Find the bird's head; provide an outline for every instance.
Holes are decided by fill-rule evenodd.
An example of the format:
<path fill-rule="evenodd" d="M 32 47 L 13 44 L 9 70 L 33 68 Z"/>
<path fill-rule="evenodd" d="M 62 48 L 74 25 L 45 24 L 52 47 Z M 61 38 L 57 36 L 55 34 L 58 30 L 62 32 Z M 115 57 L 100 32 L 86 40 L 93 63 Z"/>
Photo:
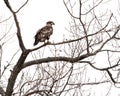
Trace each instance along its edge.
<path fill-rule="evenodd" d="M 45 25 L 50 26 L 54 25 L 56 24 L 52 21 L 49 21 L 45 23 L 47 24 Z"/>

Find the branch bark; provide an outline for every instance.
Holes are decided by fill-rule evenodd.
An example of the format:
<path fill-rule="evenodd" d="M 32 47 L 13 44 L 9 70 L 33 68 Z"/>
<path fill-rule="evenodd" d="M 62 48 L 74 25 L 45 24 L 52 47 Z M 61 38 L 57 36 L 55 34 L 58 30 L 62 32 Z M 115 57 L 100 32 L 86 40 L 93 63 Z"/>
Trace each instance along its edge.
<path fill-rule="evenodd" d="M 92 53 L 90 54 L 84 54 L 84 55 L 73 58 L 74 57 L 49 57 L 40 59 L 27 62 L 23 64 L 22 68 L 25 68 L 32 65 L 44 63 L 56 61 L 63 61 L 72 63 L 79 62 L 79 61 L 91 56 L 95 55 L 97 53 Z"/>
<path fill-rule="evenodd" d="M 29 53 L 29 51 L 25 51 L 27 52 L 22 53 L 17 63 L 13 69 L 13 71 L 11 71 L 11 73 L 10 77 L 8 81 L 8 86 L 7 84 L 6 92 L 5 96 L 11 96 L 13 91 L 14 85 L 17 77 L 22 68 L 22 65 L 24 62 Z"/>
<path fill-rule="evenodd" d="M 5 92 L 1 86 L 0 87 L 0 94 L 3 96 L 5 96 Z"/>

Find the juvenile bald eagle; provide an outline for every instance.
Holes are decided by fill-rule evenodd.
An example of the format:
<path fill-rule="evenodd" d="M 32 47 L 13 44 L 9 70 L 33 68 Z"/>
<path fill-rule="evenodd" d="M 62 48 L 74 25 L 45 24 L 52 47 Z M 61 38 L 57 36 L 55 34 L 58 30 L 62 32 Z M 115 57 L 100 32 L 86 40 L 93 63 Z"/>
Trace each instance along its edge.
<path fill-rule="evenodd" d="M 46 22 L 46 26 L 45 26 L 38 30 L 35 36 L 35 39 L 34 46 L 38 44 L 40 42 L 45 42 L 47 40 L 48 41 L 49 40 L 51 35 L 52 35 L 53 31 L 53 29 L 52 25 L 56 25 L 53 23 L 55 22 L 50 21 Z"/>

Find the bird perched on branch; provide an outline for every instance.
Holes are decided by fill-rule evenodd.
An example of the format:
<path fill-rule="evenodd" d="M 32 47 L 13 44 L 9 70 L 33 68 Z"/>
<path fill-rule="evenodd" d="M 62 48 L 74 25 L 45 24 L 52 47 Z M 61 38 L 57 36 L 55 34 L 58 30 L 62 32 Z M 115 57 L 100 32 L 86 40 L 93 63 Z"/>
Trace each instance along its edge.
<path fill-rule="evenodd" d="M 34 46 L 38 44 L 40 42 L 44 42 L 45 44 L 46 39 L 48 41 L 49 40 L 51 35 L 52 35 L 53 31 L 53 29 L 52 25 L 55 25 L 53 21 L 48 21 L 47 23 L 46 21 L 46 26 L 45 26 L 38 30 L 35 36 L 35 39 Z"/>

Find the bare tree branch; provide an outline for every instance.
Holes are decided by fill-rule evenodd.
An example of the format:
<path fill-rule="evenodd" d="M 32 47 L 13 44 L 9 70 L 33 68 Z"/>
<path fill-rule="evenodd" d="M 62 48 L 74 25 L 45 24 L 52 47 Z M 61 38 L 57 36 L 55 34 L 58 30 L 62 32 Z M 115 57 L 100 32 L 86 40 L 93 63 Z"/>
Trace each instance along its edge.
<path fill-rule="evenodd" d="M 1 86 L 0 87 L 0 94 L 3 96 L 5 96 L 5 92 Z"/>
<path fill-rule="evenodd" d="M 49 94 L 49 90 L 37 90 L 30 92 L 22 96 L 29 96 L 34 94 L 38 94 L 42 96 L 44 96 L 44 94 L 48 96 L 49 96 L 48 92 Z"/>
<path fill-rule="evenodd" d="M 112 75 L 109 70 L 106 70 L 106 71 L 108 74 L 113 83 L 117 83 L 116 82 L 113 78 Z"/>
<path fill-rule="evenodd" d="M 44 58 L 40 59 L 27 62 L 23 64 L 22 68 L 25 68 L 32 65 L 44 63 L 56 61 L 63 61 L 72 63 L 79 62 L 79 61 L 91 56 L 95 55 L 97 53 L 93 53 L 89 54 L 85 54 L 81 56 L 73 58 L 74 57 L 52 57 Z"/>
<path fill-rule="evenodd" d="M 11 12 L 13 16 L 16 26 L 17 30 L 17 35 L 20 47 L 22 50 L 23 51 L 25 51 L 26 50 L 22 39 L 21 32 L 18 20 L 16 14 L 13 10 L 8 0 L 4 0 L 5 3 L 8 8 Z"/>
<path fill-rule="evenodd" d="M 29 0 L 27 0 L 16 12 L 14 13 L 17 13 L 27 4 Z"/>
<path fill-rule="evenodd" d="M 64 1 L 66 0 L 63 0 L 63 2 L 69 14 L 74 18 L 79 19 L 79 17 L 74 16 L 71 12 L 67 6 L 66 2 Z"/>
<path fill-rule="evenodd" d="M 0 23 L 6 22 L 8 20 L 13 16 L 9 16 L 7 19 L 0 21 Z"/>

